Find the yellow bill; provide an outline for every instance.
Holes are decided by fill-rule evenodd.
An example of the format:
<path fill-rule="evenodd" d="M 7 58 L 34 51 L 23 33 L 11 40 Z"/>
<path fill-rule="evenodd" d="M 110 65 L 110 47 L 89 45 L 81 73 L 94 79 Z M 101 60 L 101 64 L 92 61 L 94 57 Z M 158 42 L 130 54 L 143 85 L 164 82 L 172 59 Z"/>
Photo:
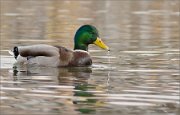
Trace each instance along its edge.
<path fill-rule="evenodd" d="M 94 43 L 96 45 L 103 49 L 108 50 L 109 52 L 109 47 L 105 44 L 103 42 L 98 36 L 96 40 Z"/>

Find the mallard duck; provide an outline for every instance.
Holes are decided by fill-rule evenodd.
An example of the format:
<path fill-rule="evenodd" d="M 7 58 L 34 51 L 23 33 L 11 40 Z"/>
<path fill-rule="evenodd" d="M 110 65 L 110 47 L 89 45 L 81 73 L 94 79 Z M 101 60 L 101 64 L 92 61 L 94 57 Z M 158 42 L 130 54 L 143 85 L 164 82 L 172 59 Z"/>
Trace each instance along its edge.
<path fill-rule="evenodd" d="M 18 63 L 36 64 L 42 66 L 51 66 L 55 67 L 64 66 L 88 66 L 92 64 L 92 60 L 89 53 L 88 52 L 88 45 L 90 44 L 94 44 L 105 50 L 109 50 L 109 47 L 103 43 L 103 42 L 99 37 L 98 31 L 94 26 L 90 25 L 82 25 L 77 31 L 74 38 L 74 50 L 71 50 L 61 46 L 53 46 L 44 44 L 40 44 L 25 46 L 15 46 L 13 49 L 13 54 Z"/>

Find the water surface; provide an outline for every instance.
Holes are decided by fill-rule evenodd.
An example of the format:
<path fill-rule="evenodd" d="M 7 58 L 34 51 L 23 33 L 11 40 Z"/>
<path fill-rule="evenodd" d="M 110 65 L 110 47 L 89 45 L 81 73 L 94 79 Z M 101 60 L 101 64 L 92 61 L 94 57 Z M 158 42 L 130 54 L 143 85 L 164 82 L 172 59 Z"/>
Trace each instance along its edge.
<path fill-rule="evenodd" d="M 36 0 L 29 1 L 25 0 L 1 0 L 1 63 L 1 78 L 0 82 L 1 88 L 1 114 L 29 114 L 76 115 L 80 114 L 105 115 L 130 115 L 135 114 L 152 115 L 160 114 L 164 115 L 168 114 L 175 115 L 179 113 L 179 93 L 180 87 L 179 68 L 180 57 L 179 48 L 180 44 L 179 23 L 179 1 L 175 0 L 141 1 L 143 0 L 127 1 L 78 1 L 48 0 L 44 1 Z M 92 24 L 98 28 L 100 35 L 103 40 L 112 50 L 108 53 L 93 45 L 89 45 L 89 51 L 93 60 L 93 65 L 89 67 L 57 68 L 30 66 L 19 66 L 13 69 L 13 64 L 15 60 L 8 52 L 13 46 L 20 45 L 42 44 L 59 45 L 73 49 L 73 38 L 76 30 L 83 24 Z"/>

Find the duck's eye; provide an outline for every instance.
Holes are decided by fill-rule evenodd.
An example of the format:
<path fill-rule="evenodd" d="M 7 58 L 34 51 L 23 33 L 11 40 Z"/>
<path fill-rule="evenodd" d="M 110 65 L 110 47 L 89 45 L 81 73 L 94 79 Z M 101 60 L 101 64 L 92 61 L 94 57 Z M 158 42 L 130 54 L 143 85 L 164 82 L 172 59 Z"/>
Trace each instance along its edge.
<path fill-rule="evenodd" d="M 93 32 L 88 32 L 91 34 L 96 34 Z"/>
<path fill-rule="evenodd" d="M 88 39 L 87 43 L 89 44 L 93 43 L 93 38 L 89 38 L 91 39 Z"/>

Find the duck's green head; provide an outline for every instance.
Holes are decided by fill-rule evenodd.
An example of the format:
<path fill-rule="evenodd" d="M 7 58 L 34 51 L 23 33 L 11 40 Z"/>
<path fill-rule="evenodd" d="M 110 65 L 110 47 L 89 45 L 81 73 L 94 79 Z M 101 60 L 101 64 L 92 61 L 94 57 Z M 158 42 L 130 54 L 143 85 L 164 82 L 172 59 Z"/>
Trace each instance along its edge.
<path fill-rule="evenodd" d="M 99 37 L 98 31 L 94 26 L 90 25 L 84 25 L 80 27 L 77 31 L 75 35 L 74 42 L 74 50 L 78 50 L 76 49 L 88 51 L 88 45 L 90 44 L 94 44 L 104 49 L 109 50 L 109 47 L 105 45 L 101 39 Z"/>

